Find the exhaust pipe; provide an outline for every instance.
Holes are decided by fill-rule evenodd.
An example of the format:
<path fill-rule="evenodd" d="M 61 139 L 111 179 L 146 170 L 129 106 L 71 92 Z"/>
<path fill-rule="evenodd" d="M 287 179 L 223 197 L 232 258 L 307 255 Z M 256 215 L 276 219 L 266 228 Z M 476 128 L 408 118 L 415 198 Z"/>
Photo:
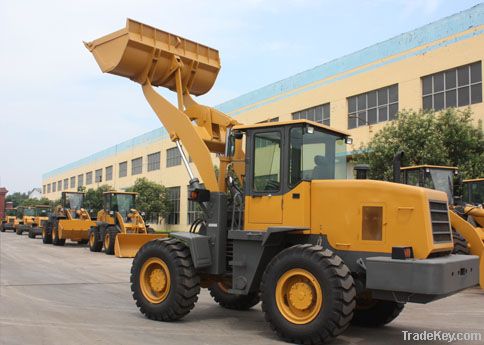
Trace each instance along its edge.
<path fill-rule="evenodd" d="M 401 161 L 404 156 L 404 152 L 403 150 L 399 150 L 395 155 L 393 159 L 393 181 L 396 183 L 401 183 Z"/>

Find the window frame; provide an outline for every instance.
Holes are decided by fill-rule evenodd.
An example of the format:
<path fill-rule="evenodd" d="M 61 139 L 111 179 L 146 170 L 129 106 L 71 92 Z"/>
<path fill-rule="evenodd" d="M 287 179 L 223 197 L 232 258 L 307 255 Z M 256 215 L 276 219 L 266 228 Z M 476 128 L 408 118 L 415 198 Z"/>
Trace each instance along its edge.
<path fill-rule="evenodd" d="M 131 160 L 131 175 L 133 176 L 142 174 L 143 170 L 143 157 L 141 156 Z"/>
<path fill-rule="evenodd" d="M 149 172 L 159 170 L 161 169 L 161 151 L 159 151 L 147 155 L 147 172 Z M 157 155 L 158 157 L 158 159 L 154 161 L 152 161 L 152 158 L 156 158 Z"/>

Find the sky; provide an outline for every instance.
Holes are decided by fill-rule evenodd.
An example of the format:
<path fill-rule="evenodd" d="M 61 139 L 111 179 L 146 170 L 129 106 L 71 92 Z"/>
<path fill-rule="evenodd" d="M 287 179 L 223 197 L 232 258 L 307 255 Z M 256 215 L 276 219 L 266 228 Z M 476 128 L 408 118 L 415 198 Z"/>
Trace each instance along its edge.
<path fill-rule="evenodd" d="M 349 0 L 345 1 L 307 0 L 204 0 L 157 0 L 85 0 L 81 1 L 27 0 L 0 0 L 0 186 L 4 186 L 11 192 L 25 192 L 41 185 L 41 175 L 46 172 L 161 126 L 159 121 L 144 98 L 140 85 L 123 78 L 101 73 L 93 57 L 82 44 L 124 27 L 128 17 L 218 49 L 221 57 L 222 68 L 214 87 L 209 93 L 198 98 L 199 103 L 214 106 L 245 93 L 342 56 L 474 6 L 482 1 L 460 0 Z M 168 91 L 158 91 L 174 100 Z"/>

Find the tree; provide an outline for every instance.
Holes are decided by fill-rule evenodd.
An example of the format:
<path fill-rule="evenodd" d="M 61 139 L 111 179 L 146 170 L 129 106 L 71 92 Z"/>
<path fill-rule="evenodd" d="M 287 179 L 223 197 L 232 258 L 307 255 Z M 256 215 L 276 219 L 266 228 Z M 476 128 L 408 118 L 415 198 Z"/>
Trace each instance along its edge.
<path fill-rule="evenodd" d="M 398 119 L 389 123 L 383 128 L 365 145 L 360 148 L 360 153 L 356 158 L 356 163 L 366 163 L 370 165 L 369 177 L 373 179 L 392 180 L 393 176 L 392 163 L 394 154 L 401 149 L 405 152 L 403 165 L 418 165 L 425 164 L 436 165 L 457 166 L 464 178 L 474 178 L 484 176 L 484 137 L 481 120 L 476 126 L 472 122 L 472 113 L 470 109 L 461 110 L 450 108 L 440 112 L 428 111 L 403 111 L 399 113 Z"/>
<path fill-rule="evenodd" d="M 48 205 L 53 206 L 53 202 L 48 199 L 44 197 L 40 198 L 42 199 L 28 199 L 28 198 L 24 200 L 20 203 L 20 206 L 29 206 L 44 205 Z"/>
<path fill-rule="evenodd" d="M 15 193 L 6 196 L 6 202 L 11 202 L 13 203 L 13 207 L 16 207 L 22 205 L 27 199 L 28 201 L 28 194 L 26 193 L 15 192 Z"/>
<path fill-rule="evenodd" d="M 85 193 L 84 202 L 84 208 L 87 209 L 91 209 L 95 212 L 97 212 L 103 208 L 103 193 L 112 190 L 112 187 L 108 185 L 102 185 L 95 189 L 91 189 L 93 188 L 88 189 Z"/>
<path fill-rule="evenodd" d="M 149 216 L 153 213 L 157 213 L 166 218 L 170 211 L 171 205 L 169 201 L 167 189 L 162 185 L 144 178 L 138 178 L 133 186 L 127 189 L 127 191 L 139 193 L 137 200 L 137 209 L 144 212 Z"/>

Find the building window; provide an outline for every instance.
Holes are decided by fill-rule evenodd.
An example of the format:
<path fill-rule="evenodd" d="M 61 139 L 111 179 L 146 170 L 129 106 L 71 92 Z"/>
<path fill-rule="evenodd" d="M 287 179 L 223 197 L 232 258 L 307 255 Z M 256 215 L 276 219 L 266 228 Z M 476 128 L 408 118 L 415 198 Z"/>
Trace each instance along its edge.
<path fill-rule="evenodd" d="M 52 183 L 52 192 L 56 192 L 56 183 L 54 183 L 56 182 Z"/>
<path fill-rule="evenodd" d="M 132 175 L 142 174 L 142 157 L 138 157 L 140 158 L 133 159 L 132 162 Z"/>
<path fill-rule="evenodd" d="M 119 163 L 119 177 L 126 177 L 127 175 L 127 161 L 126 161 Z"/>
<path fill-rule="evenodd" d="M 75 188 L 75 178 L 76 180 L 75 176 L 74 176 L 70 178 L 70 188 Z"/>
<path fill-rule="evenodd" d="M 179 152 L 177 147 L 172 148 L 168 149 L 167 148 L 166 155 L 167 155 L 166 160 L 166 167 L 170 167 L 180 165 L 181 163 L 181 156 Z"/>
<path fill-rule="evenodd" d="M 188 203 L 187 220 L 187 224 L 191 224 L 198 218 L 202 215 L 202 211 L 198 202 L 196 202 L 189 200 Z"/>
<path fill-rule="evenodd" d="M 47 193 L 50 193 L 51 191 L 51 184 L 48 184 L 47 187 Z"/>
<path fill-rule="evenodd" d="M 459 107 L 482 102 L 482 80 L 481 61 L 475 63 L 451 69 L 423 77 L 422 78 L 422 86 L 423 108 L 427 110 L 431 109 L 438 110 L 451 107 Z"/>
<path fill-rule="evenodd" d="M 46 185 L 43 185 L 43 194 L 46 194 Z"/>
<path fill-rule="evenodd" d="M 323 124 L 329 126 L 330 124 L 330 103 L 326 103 L 321 105 L 320 105 L 292 113 L 292 119 L 295 120 L 301 119 L 305 119 Z"/>
<path fill-rule="evenodd" d="M 62 190 L 62 181 L 58 181 L 57 184 L 57 190 L 60 191 Z"/>
<path fill-rule="evenodd" d="M 63 189 L 66 190 L 69 188 L 69 182 L 67 178 L 63 180 Z"/>
<path fill-rule="evenodd" d="M 95 170 L 95 183 L 101 183 L 102 181 L 102 169 L 99 169 Z"/>
<path fill-rule="evenodd" d="M 113 179 L 113 167 L 112 165 L 107 167 L 106 166 L 105 171 L 106 177 L 106 181 L 109 181 Z"/>
<path fill-rule="evenodd" d="M 167 221 L 168 224 L 179 224 L 180 218 L 180 187 L 169 187 L 171 188 L 167 188 L 168 195 L 168 199 L 170 203 L 170 210 Z"/>
<path fill-rule="evenodd" d="M 78 187 L 82 187 L 84 184 L 84 176 L 85 175 L 81 174 L 79 175 L 78 176 Z"/>
<path fill-rule="evenodd" d="M 148 157 L 148 171 L 160 170 L 160 152 L 156 152 L 158 153 L 149 154 Z"/>
<path fill-rule="evenodd" d="M 92 184 L 92 180 L 93 176 L 92 172 L 87 172 L 86 175 L 86 185 L 88 185 Z"/>
<path fill-rule="evenodd" d="M 398 112 L 398 84 L 397 84 L 386 87 L 347 98 L 348 104 L 348 129 L 364 126 L 395 119 Z"/>

